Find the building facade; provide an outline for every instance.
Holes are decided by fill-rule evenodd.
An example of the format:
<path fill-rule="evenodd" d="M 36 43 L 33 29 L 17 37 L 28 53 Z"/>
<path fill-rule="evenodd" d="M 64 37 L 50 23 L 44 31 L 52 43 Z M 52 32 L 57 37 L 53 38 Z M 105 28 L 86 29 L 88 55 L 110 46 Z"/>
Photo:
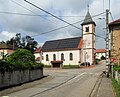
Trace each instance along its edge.
<path fill-rule="evenodd" d="M 89 11 L 88 11 L 85 18 L 83 23 L 81 24 L 82 26 L 82 37 L 79 37 L 64 39 L 50 41 L 46 41 L 41 50 L 42 54 L 42 60 L 41 62 L 47 65 L 53 65 L 51 66 L 55 67 L 55 65 L 60 67 L 61 66 L 60 64 L 65 65 L 80 65 L 82 63 L 86 63 L 86 62 L 90 63 L 90 65 L 94 64 L 95 62 L 95 33 L 94 35 L 95 31 L 95 26 L 96 26 L 95 22 L 92 19 L 91 15 L 90 15 Z M 58 64 L 59 62 L 59 65 Z"/>
<path fill-rule="evenodd" d="M 101 59 L 102 55 L 105 59 L 106 57 L 106 50 L 104 49 L 96 49 L 96 59 Z"/>
<path fill-rule="evenodd" d="M 111 35 L 111 54 L 110 55 L 112 56 L 109 56 L 115 59 L 116 59 L 115 62 L 117 65 L 120 65 L 120 19 L 119 19 L 114 21 L 110 23 L 109 24 L 109 28 Z"/>
<path fill-rule="evenodd" d="M 90 64 L 94 64 L 95 62 L 95 28 L 96 24 L 95 23 L 92 19 L 91 15 L 90 15 L 89 11 L 88 11 L 83 23 L 81 24 L 82 26 L 82 34 L 83 42 L 83 46 L 82 51 L 83 49 L 82 54 L 82 62 L 89 62 Z"/>
<path fill-rule="evenodd" d="M 0 59 L 3 59 L 4 56 L 12 54 L 14 52 L 13 47 L 13 46 L 8 44 L 2 43 L 0 45 Z"/>
<path fill-rule="evenodd" d="M 41 56 L 40 51 L 41 53 L 41 47 L 37 48 L 34 52 L 34 54 L 36 62 L 41 62 Z"/>
<path fill-rule="evenodd" d="M 62 65 L 79 65 L 81 61 L 80 55 L 81 55 L 82 39 L 81 37 L 74 37 L 76 38 L 72 38 L 62 39 L 58 40 L 46 41 L 41 50 L 42 52 L 42 63 L 46 64 L 47 65 L 52 65 L 54 63 L 59 64 L 59 68 Z"/>

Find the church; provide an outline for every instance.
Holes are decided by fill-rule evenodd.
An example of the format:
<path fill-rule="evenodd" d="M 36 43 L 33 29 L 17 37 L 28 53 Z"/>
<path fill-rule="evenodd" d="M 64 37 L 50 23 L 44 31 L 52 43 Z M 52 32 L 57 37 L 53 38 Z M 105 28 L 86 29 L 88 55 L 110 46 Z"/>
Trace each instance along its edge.
<path fill-rule="evenodd" d="M 88 11 L 82 24 L 81 23 L 82 29 L 82 36 L 80 37 L 76 37 L 63 39 L 48 41 L 46 41 L 41 49 L 42 54 L 42 58 L 41 62 L 45 64 L 46 65 L 50 65 L 52 67 L 62 67 L 64 65 L 79 65 L 83 63 L 89 63 L 91 65 L 95 64 L 95 27 L 96 25 L 91 16 L 89 12 L 90 11 Z"/>

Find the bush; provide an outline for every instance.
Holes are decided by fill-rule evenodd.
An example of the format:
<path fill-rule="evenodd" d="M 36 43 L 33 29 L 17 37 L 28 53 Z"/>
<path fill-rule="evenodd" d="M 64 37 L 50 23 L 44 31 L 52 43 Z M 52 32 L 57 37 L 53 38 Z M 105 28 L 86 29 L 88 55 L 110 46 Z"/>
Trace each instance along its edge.
<path fill-rule="evenodd" d="M 101 60 L 105 60 L 106 59 L 103 55 L 101 58 Z"/>
<path fill-rule="evenodd" d="M 44 65 L 41 63 L 36 63 L 35 60 L 35 56 L 29 51 L 25 49 L 19 49 L 17 50 L 12 54 L 7 57 L 6 57 L 4 61 L 0 61 L 0 71 L 3 72 L 7 71 L 20 70 L 29 69 L 33 69 L 42 68 Z"/>
<path fill-rule="evenodd" d="M 100 59 L 96 59 L 96 64 L 98 64 L 101 60 Z"/>
<path fill-rule="evenodd" d="M 63 67 L 61 68 L 66 69 L 75 69 L 80 68 L 79 65 L 63 65 Z"/>

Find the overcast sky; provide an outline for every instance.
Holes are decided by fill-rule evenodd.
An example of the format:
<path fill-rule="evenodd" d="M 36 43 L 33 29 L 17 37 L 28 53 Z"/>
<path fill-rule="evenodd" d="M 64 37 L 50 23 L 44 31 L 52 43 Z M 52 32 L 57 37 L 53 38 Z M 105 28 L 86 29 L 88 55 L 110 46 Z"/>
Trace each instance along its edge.
<path fill-rule="evenodd" d="M 16 33 L 21 33 L 22 35 L 23 36 L 28 35 L 32 36 L 37 35 L 33 38 L 40 44 L 38 45 L 42 45 L 45 41 L 50 40 L 59 39 L 63 38 L 76 37 L 81 36 L 81 30 L 78 29 L 71 26 L 69 26 L 63 29 L 57 30 L 56 31 L 45 34 L 40 34 L 42 33 L 50 31 L 57 28 L 66 26 L 67 24 L 59 20 L 54 18 L 42 11 L 30 5 L 23 0 L 0 0 L 0 41 L 5 41 L 15 36 Z M 88 10 L 88 4 L 89 6 L 89 11 L 91 15 L 92 16 L 104 12 L 108 7 L 109 9 L 109 0 L 27 0 L 53 14 L 70 23 L 73 23 L 84 20 L 84 16 L 85 16 Z M 96 17 L 92 17 L 95 22 L 97 26 L 96 27 L 96 31 L 95 33 L 100 36 L 105 37 L 105 19 L 100 20 L 100 19 L 97 18 L 105 18 L 105 14 L 103 14 L 101 15 Z M 120 13 L 118 9 L 120 9 L 120 0 L 110 0 L 110 10 L 114 19 L 115 20 L 119 18 L 120 18 Z M 96 37 L 96 48 L 105 48 L 105 43 L 104 39 L 103 39 Z M 2 12 L 18 13 L 23 15 L 6 14 Z M 81 28 L 81 23 L 83 22 L 80 22 L 76 24 L 74 25 L 80 28 Z M 109 16 L 110 20 L 108 21 L 112 21 L 111 16 Z M 22 14 L 26 14 L 28 15 L 24 15 Z"/>

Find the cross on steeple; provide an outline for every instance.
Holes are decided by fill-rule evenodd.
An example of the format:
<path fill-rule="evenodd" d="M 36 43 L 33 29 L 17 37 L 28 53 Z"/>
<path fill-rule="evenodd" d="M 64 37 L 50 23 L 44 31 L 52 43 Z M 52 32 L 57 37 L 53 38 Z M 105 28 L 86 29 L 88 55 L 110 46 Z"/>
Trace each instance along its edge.
<path fill-rule="evenodd" d="M 89 3 L 88 5 L 88 12 L 89 10 Z"/>

